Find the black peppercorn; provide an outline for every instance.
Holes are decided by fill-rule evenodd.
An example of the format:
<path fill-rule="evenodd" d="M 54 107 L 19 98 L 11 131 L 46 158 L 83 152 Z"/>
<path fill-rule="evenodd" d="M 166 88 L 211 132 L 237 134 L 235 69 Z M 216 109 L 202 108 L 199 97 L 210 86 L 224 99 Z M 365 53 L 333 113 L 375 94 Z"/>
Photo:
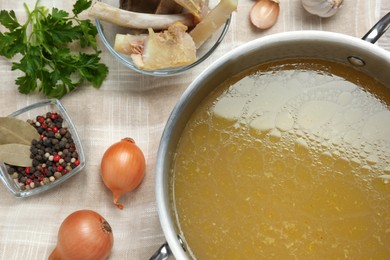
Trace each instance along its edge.
<path fill-rule="evenodd" d="M 9 167 L 8 172 L 10 174 L 12 174 L 17 171 L 16 170 L 14 167 Z"/>
<path fill-rule="evenodd" d="M 39 160 L 38 160 L 35 158 L 33 158 L 32 163 L 33 166 L 35 167 L 39 165 Z"/>

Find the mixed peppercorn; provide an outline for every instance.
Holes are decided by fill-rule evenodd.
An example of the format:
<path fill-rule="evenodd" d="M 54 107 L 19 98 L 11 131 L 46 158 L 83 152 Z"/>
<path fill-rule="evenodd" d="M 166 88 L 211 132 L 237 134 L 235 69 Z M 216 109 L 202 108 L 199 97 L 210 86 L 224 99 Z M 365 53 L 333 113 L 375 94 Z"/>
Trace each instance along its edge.
<path fill-rule="evenodd" d="M 17 180 L 20 185 L 22 190 L 31 189 L 48 184 L 54 181 L 69 172 L 80 164 L 79 157 L 73 140 L 71 134 L 63 123 L 63 119 L 59 113 L 49 112 L 44 115 L 37 116 L 36 119 L 26 121 L 34 126 L 40 136 L 40 140 L 33 140 L 31 146 L 31 151 L 32 167 L 18 167 L 8 165 L 8 172 L 12 178 Z"/>

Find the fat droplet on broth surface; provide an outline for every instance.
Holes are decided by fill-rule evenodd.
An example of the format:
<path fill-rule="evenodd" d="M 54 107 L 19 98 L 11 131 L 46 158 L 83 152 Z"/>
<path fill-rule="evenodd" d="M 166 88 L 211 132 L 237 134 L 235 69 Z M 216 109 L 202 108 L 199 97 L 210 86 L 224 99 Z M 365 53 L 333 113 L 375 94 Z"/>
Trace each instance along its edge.
<path fill-rule="evenodd" d="M 388 142 L 390 141 L 390 111 L 381 111 L 369 117 L 364 126 L 362 132 L 363 130 L 363 136 L 370 141 L 379 140 L 384 140 Z"/>
<path fill-rule="evenodd" d="M 322 164 L 329 164 L 333 161 L 333 157 L 331 153 L 332 152 L 327 151 L 323 152 L 320 156 L 320 161 L 324 163 Z"/>
<path fill-rule="evenodd" d="M 364 153 L 369 154 L 373 152 L 374 150 L 374 146 L 368 143 L 365 143 L 364 147 L 363 148 L 363 152 L 366 152 Z"/>
<path fill-rule="evenodd" d="M 219 100 L 215 105 L 213 110 L 214 114 L 223 118 L 234 121 L 238 120 L 241 116 L 243 112 L 244 107 L 247 102 L 247 98 L 243 97 L 224 97 Z"/>
<path fill-rule="evenodd" d="M 307 129 L 315 129 L 329 122 L 336 113 L 340 112 L 341 108 L 340 106 L 333 102 L 317 100 L 318 101 L 309 101 L 303 104 L 302 105 L 298 113 L 297 121 L 300 126 Z"/>
<path fill-rule="evenodd" d="M 290 113 L 287 112 L 287 111 L 283 111 L 279 113 L 278 113 L 276 117 L 275 122 L 276 128 L 277 128 L 281 131 L 287 131 L 293 128 L 294 122 L 294 120 Z"/>
<path fill-rule="evenodd" d="M 389 184 L 390 182 L 390 174 L 384 174 L 386 175 L 381 175 L 377 177 L 381 179 L 382 179 L 384 184 Z"/>
<path fill-rule="evenodd" d="M 278 130 L 274 128 L 269 132 L 269 137 L 271 142 L 276 142 L 280 141 L 281 137 L 282 137 L 282 133 Z"/>
<path fill-rule="evenodd" d="M 258 87 L 255 81 L 249 77 L 245 77 L 238 82 L 234 84 L 231 88 L 233 90 L 240 96 L 250 96 L 255 91 L 252 89 Z"/>
<path fill-rule="evenodd" d="M 275 80 L 268 84 L 266 88 L 261 89 L 260 95 L 253 98 L 253 101 L 247 109 L 249 114 L 253 114 L 257 111 L 272 111 L 276 112 L 280 111 L 285 104 L 291 99 L 293 99 L 301 93 L 304 89 L 302 85 L 293 86 L 287 87 L 281 81 Z"/>
<path fill-rule="evenodd" d="M 351 165 L 354 167 L 358 167 L 359 166 L 362 164 L 361 160 L 355 157 L 350 160 L 351 161 Z"/>
<path fill-rule="evenodd" d="M 295 142 L 295 150 L 297 154 L 303 156 L 301 155 L 306 155 L 308 152 L 309 147 L 307 143 L 304 139 L 300 138 L 297 138 Z"/>
<path fill-rule="evenodd" d="M 364 174 L 369 174 L 372 170 L 371 166 L 367 165 L 363 165 L 361 168 L 361 173 Z"/>
<path fill-rule="evenodd" d="M 250 127 L 251 127 L 260 131 L 268 131 L 274 128 L 275 128 L 275 122 L 276 112 L 267 111 L 262 114 L 254 119 L 250 122 Z"/>

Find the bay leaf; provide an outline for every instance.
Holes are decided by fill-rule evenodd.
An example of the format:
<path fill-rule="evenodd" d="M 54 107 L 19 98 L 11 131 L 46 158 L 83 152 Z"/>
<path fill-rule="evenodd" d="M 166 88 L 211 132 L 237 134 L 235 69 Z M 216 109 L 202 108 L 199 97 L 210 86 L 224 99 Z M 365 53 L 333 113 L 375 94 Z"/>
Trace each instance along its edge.
<path fill-rule="evenodd" d="M 27 122 L 17 118 L 11 117 L 0 117 L 0 144 L 4 144 L 15 143 L 22 144 L 31 145 L 31 141 L 34 139 L 39 140 L 39 134 L 35 128 Z"/>
<path fill-rule="evenodd" d="M 21 144 L 17 144 L 13 143 L 11 144 L 4 144 L 0 145 L 0 161 L 14 166 L 27 167 L 31 167 L 32 165 L 32 160 L 30 157 L 31 154 L 30 149 L 31 145 Z"/>

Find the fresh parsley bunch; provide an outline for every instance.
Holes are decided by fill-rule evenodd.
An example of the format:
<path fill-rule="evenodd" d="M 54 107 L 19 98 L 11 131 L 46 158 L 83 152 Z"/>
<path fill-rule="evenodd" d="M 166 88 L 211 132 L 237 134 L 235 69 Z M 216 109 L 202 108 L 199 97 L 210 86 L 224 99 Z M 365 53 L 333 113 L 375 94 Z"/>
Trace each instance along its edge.
<path fill-rule="evenodd" d="M 92 1 L 86 0 L 77 0 L 73 7 L 73 17 L 68 12 L 52 7 L 51 14 L 45 6 L 39 6 L 39 0 L 37 0 L 34 8 L 31 12 L 26 4 L 24 4 L 29 19 L 21 26 L 13 10 L 9 11 L 4 10 L 0 11 L 0 24 L 10 31 L 4 33 L 0 32 L 0 55 L 10 59 L 17 54 L 21 54 L 20 62 L 12 62 L 12 70 L 19 70 L 25 73 L 15 80 L 20 93 L 27 94 L 37 90 L 50 98 L 59 98 L 78 87 L 85 80 L 92 83 L 93 87 L 99 88 L 109 72 L 107 66 L 100 62 L 100 52 L 97 48 L 96 40 L 97 30 L 94 24 L 88 19 L 84 20 L 78 18 L 79 14 L 91 6 Z M 76 42 L 83 50 L 87 48 L 88 52 L 75 52 L 70 50 L 70 45 L 74 46 Z"/>

